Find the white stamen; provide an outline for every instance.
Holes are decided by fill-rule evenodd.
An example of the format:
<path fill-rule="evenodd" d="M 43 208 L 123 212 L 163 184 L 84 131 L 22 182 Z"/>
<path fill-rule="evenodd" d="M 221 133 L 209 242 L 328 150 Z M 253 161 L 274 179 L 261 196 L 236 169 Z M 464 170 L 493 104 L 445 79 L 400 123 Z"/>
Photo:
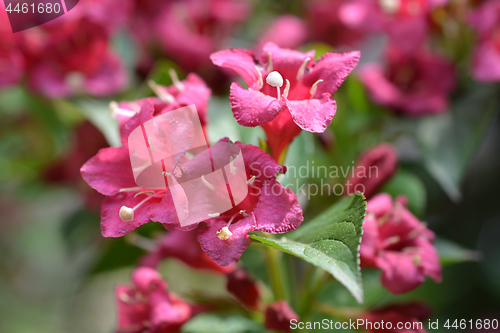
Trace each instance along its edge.
<path fill-rule="evenodd" d="M 272 72 L 273 70 L 273 64 L 272 55 L 270 51 L 268 53 L 268 72 Z"/>
<path fill-rule="evenodd" d="M 283 78 L 279 72 L 275 71 L 271 72 L 270 72 L 266 78 L 266 81 L 269 85 L 277 88 L 277 99 L 280 100 L 281 100 L 281 94 L 280 87 L 282 87 L 283 83 Z"/>
<path fill-rule="evenodd" d="M 133 192 L 141 190 L 143 188 L 137 187 L 132 187 L 130 188 L 123 188 L 119 190 L 120 193 L 125 192 Z"/>
<path fill-rule="evenodd" d="M 156 191 L 149 190 L 147 191 L 141 191 L 135 194 L 134 197 L 134 198 L 138 196 L 138 195 L 147 194 L 154 194 L 155 192 Z"/>
<path fill-rule="evenodd" d="M 121 115 L 127 117 L 131 117 L 135 116 L 137 112 L 130 110 L 124 109 L 119 107 L 118 103 L 114 101 L 112 101 L 111 103 L 110 101 L 109 107 L 111 115 L 116 118 L 117 115 Z"/>
<path fill-rule="evenodd" d="M 122 206 L 119 211 L 119 216 L 122 221 L 127 222 L 132 221 L 134 218 L 134 210 L 131 208 L 126 206 Z"/>
<path fill-rule="evenodd" d="M 169 172 L 164 171 L 163 173 L 162 171 L 162 175 L 164 176 L 168 176 L 169 178 L 172 174 Z"/>
<path fill-rule="evenodd" d="M 147 82 L 150 87 L 161 100 L 168 103 L 172 103 L 175 102 L 175 98 L 171 95 L 168 93 L 158 85 L 153 81 L 151 80 Z"/>
<path fill-rule="evenodd" d="M 135 206 L 131 209 L 133 209 L 133 211 L 137 210 L 140 206 L 152 198 L 154 197 L 152 196 L 148 196 L 140 202 Z"/>
<path fill-rule="evenodd" d="M 229 239 L 232 235 L 232 232 L 227 228 L 229 227 L 223 227 L 221 230 L 216 232 L 217 236 L 220 240 L 225 240 Z"/>
<path fill-rule="evenodd" d="M 170 70 L 169 68 L 169 74 L 172 80 L 174 85 L 179 92 L 182 92 L 185 88 L 184 84 L 180 81 L 175 70 L 171 68 Z"/>
<path fill-rule="evenodd" d="M 393 14 L 399 11 L 401 4 L 401 0 L 379 0 L 379 4 L 381 8 L 384 12 L 389 14 Z"/>
<path fill-rule="evenodd" d="M 219 217 L 220 215 L 220 213 L 214 213 L 212 214 L 208 214 L 208 216 L 212 218 Z"/>
<path fill-rule="evenodd" d="M 307 57 L 301 65 L 297 73 L 296 79 L 299 81 L 301 80 L 304 74 L 307 64 L 311 59 L 312 58 Z"/>
<path fill-rule="evenodd" d="M 248 217 L 250 215 L 246 213 L 246 210 L 240 210 L 240 212 L 239 213 L 245 217 Z"/>
<path fill-rule="evenodd" d="M 314 83 L 310 90 L 310 98 L 314 98 L 313 97 L 317 90 L 318 85 L 320 85 L 318 84 L 324 81 L 321 79 L 320 79 Z"/>
<path fill-rule="evenodd" d="M 214 190 L 215 188 L 214 186 L 207 181 L 204 177 L 204 174 L 203 176 L 202 174 L 201 179 L 204 185 L 208 187 L 210 190 Z"/>
<path fill-rule="evenodd" d="M 283 95 L 284 98 L 288 98 L 288 96 L 290 88 L 290 83 L 288 79 L 284 80 L 286 81 L 286 85 L 284 90 Z"/>
<path fill-rule="evenodd" d="M 254 174 L 249 180 L 247 180 L 246 184 L 249 185 L 253 183 L 255 181 L 256 177 Z"/>
<path fill-rule="evenodd" d="M 234 166 L 233 159 L 232 155 L 230 158 L 230 171 L 232 175 L 236 175 L 236 170 Z"/>
<path fill-rule="evenodd" d="M 259 77 L 258 81 L 259 85 L 259 90 L 258 88 L 259 92 L 263 87 L 263 81 L 262 74 L 258 68 L 256 67 L 258 66 L 254 66 L 257 72 Z"/>

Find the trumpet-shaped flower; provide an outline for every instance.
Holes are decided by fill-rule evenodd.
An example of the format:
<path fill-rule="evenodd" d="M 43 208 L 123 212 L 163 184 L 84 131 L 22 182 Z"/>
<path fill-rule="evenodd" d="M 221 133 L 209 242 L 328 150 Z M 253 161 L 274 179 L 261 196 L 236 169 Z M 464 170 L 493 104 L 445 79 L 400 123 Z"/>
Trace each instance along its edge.
<path fill-rule="evenodd" d="M 336 111 L 336 103 L 331 96 L 339 87 L 358 62 L 360 55 L 358 51 L 346 53 L 326 53 L 318 61 L 314 61 L 314 50 L 304 53 L 292 50 L 280 48 L 272 43 L 268 43 L 264 46 L 261 58 L 257 59 L 252 51 L 241 49 L 231 49 L 218 52 L 211 55 L 212 62 L 218 66 L 235 70 L 246 82 L 248 89 L 244 89 L 241 85 L 235 82 L 231 84 L 230 95 L 230 102 L 235 119 L 240 125 L 252 127 L 262 126 L 266 133 L 271 152 L 275 159 L 279 159 L 283 151 L 293 139 L 303 130 L 320 133 L 324 131 L 329 126 Z"/>
<path fill-rule="evenodd" d="M 394 203 L 388 194 L 382 193 L 369 200 L 367 206 L 367 213 L 363 227 L 364 232 L 360 249 L 361 262 L 362 266 L 376 267 L 382 270 L 381 283 L 390 291 L 395 294 L 405 293 L 414 289 L 424 281 L 427 275 L 437 281 L 441 281 L 441 266 L 437 252 L 433 244 L 434 234 L 404 206 L 406 199 L 397 199 Z"/>

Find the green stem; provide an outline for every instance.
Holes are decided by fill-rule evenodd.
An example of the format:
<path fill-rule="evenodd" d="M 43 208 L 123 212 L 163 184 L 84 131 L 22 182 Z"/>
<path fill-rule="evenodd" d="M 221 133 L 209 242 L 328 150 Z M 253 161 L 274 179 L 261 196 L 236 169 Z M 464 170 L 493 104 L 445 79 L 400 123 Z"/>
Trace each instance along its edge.
<path fill-rule="evenodd" d="M 281 261 L 281 252 L 278 251 L 270 247 L 266 247 L 266 264 L 271 285 L 276 300 L 288 299 L 288 291 L 287 284 L 288 286 L 288 281 L 283 273 L 283 267 Z"/>

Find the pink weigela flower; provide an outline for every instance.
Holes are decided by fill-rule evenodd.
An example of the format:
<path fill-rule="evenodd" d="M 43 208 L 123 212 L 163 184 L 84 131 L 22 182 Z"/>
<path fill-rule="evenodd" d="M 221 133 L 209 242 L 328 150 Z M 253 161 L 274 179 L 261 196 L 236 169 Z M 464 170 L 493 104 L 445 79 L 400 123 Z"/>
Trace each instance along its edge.
<path fill-rule="evenodd" d="M 286 169 L 257 147 L 236 143 L 242 151 L 248 182 L 249 194 L 242 202 L 232 209 L 206 221 L 207 227 L 199 229 L 198 240 L 203 250 L 219 265 L 228 266 L 237 262 L 243 252 L 250 244 L 249 231 L 255 230 L 273 233 L 283 233 L 294 229 L 299 226 L 303 219 L 301 210 L 294 193 L 277 182 L 275 177 Z M 106 196 L 103 202 L 101 212 L 101 225 L 103 237 L 120 237 L 132 231 L 141 225 L 150 221 L 161 222 L 168 230 L 191 230 L 197 227 L 194 223 L 181 229 L 169 189 L 153 190 L 136 186 L 129 157 L 127 138 L 131 131 L 152 118 L 154 113 L 153 104 L 147 100 L 143 103 L 141 111 L 124 124 L 121 129 L 123 147 L 113 147 L 102 149 L 81 168 L 82 177 L 92 187 Z M 210 148 L 211 152 L 206 151 L 197 155 L 192 159 L 181 164 L 185 175 L 194 175 L 203 168 L 199 165 L 206 162 L 204 154 L 218 154 L 227 144 L 215 145 Z"/>
<path fill-rule="evenodd" d="M 359 75 L 369 94 L 376 103 L 393 109 L 398 112 L 413 116 L 443 112 L 447 110 L 449 97 L 455 86 L 455 75 L 452 63 L 439 56 L 422 49 L 413 53 L 404 52 L 396 48 L 390 47 L 387 51 L 387 63 L 385 67 L 377 63 L 368 64 L 360 68 Z"/>
<path fill-rule="evenodd" d="M 207 227 L 199 227 L 198 240 L 203 250 L 216 262 L 223 267 L 236 263 L 251 242 L 248 233 L 253 230 L 276 234 L 288 232 L 300 226 L 303 220 L 302 211 L 295 195 L 291 190 L 282 186 L 276 179 L 279 173 L 286 173 L 286 168 L 276 163 L 274 159 L 257 147 L 250 145 L 246 145 L 236 142 L 242 151 L 248 182 L 248 195 L 242 202 L 232 209 L 215 218 L 207 220 Z"/>
<path fill-rule="evenodd" d="M 272 43 L 268 43 L 264 46 L 261 59 L 257 59 L 252 51 L 241 49 L 230 49 L 217 52 L 211 55 L 212 62 L 217 66 L 234 69 L 246 82 L 248 89 L 244 89 L 240 84 L 233 82 L 230 91 L 230 102 L 235 119 L 241 125 L 251 127 L 262 126 L 266 134 L 273 157 L 278 161 L 285 147 L 303 130 L 319 133 L 323 132 L 329 126 L 336 111 L 336 104 L 332 96 L 359 61 L 360 53 L 356 51 L 345 53 L 326 53 L 315 63 L 314 58 L 315 50 L 304 53 L 292 50 L 280 48 Z"/>
<path fill-rule="evenodd" d="M 115 333 L 140 333 L 144 332 L 167 333 L 171 333 L 178 332 L 183 324 L 202 309 L 187 303 L 174 294 L 169 292 L 167 284 L 162 278 L 158 272 L 150 268 L 141 267 L 134 270 L 132 274 L 132 286 L 120 284 L 116 288 L 116 299 L 118 307 L 118 327 Z"/>
<path fill-rule="evenodd" d="M 405 293 L 414 289 L 422 283 L 427 275 L 439 283 L 441 279 L 441 266 L 437 252 L 433 244 L 434 234 L 405 207 L 403 199 L 399 199 L 394 202 L 388 194 L 383 193 L 372 198 L 367 204 L 367 213 L 363 227 L 364 231 L 360 249 L 361 265 L 365 267 L 376 267 L 382 270 L 381 283 L 391 292 L 395 294 Z"/>
<path fill-rule="evenodd" d="M 119 58 L 110 47 L 111 27 L 104 23 L 99 8 L 99 3 L 90 2 L 86 5 L 94 4 L 93 11 L 86 11 L 86 6 L 71 12 L 69 19 L 55 20 L 38 28 L 38 45 L 27 52 L 27 56 L 29 61 L 30 87 L 52 98 L 84 93 L 100 96 L 113 94 L 122 90 L 127 82 L 127 74 Z"/>
<path fill-rule="evenodd" d="M 472 74 L 475 79 L 482 82 L 496 82 L 500 81 L 500 2 L 496 1 L 486 1 L 476 9 L 469 17 L 469 22 L 478 34 L 478 42 L 473 52 Z"/>

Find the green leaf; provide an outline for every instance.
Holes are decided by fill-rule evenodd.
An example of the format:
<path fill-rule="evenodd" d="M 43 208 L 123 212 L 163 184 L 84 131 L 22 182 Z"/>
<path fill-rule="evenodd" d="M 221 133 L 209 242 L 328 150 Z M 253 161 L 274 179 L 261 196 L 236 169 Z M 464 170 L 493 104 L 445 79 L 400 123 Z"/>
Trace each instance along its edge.
<path fill-rule="evenodd" d="M 306 223 L 296 230 L 279 239 L 270 239 L 254 235 L 250 237 L 258 241 L 300 258 L 327 271 L 347 288 L 359 303 L 363 303 L 363 292 L 359 261 L 359 245 L 361 240 L 362 226 L 366 210 L 366 203 L 363 195 L 358 193 L 350 197 L 343 199 L 311 221 Z"/>
<path fill-rule="evenodd" d="M 461 193 L 459 187 L 462 177 L 466 170 L 469 162 L 481 142 L 495 115 L 498 107 L 498 87 L 476 85 L 456 101 L 449 112 L 439 115 L 420 118 L 417 128 L 416 137 L 421 149 L 425 167 L 445 191 L 452 200 L 457 201 L 461 199 Z"/>
<path fill-rule="evenodd" d="M 445 239 L 437 237 L 435 241 L 435 246 L 438 252 L 442 266 L 448 266 L 460 263 L 474 261 L 479 261 L 481 256 L 480 252 L 472 250 L 467 249 L 455 243 Z"/>
<path fill-rule="evenodd" d="M 225 317 L 212 314 L 202 314 L 195 317 L 183 326 L 182 331 L 184 333 L 206 333 L 210 332 L 227 333 L 248 333 L 265 332 L 262 326 L 248 318 L 239 315 L 225 316 Z"/>

